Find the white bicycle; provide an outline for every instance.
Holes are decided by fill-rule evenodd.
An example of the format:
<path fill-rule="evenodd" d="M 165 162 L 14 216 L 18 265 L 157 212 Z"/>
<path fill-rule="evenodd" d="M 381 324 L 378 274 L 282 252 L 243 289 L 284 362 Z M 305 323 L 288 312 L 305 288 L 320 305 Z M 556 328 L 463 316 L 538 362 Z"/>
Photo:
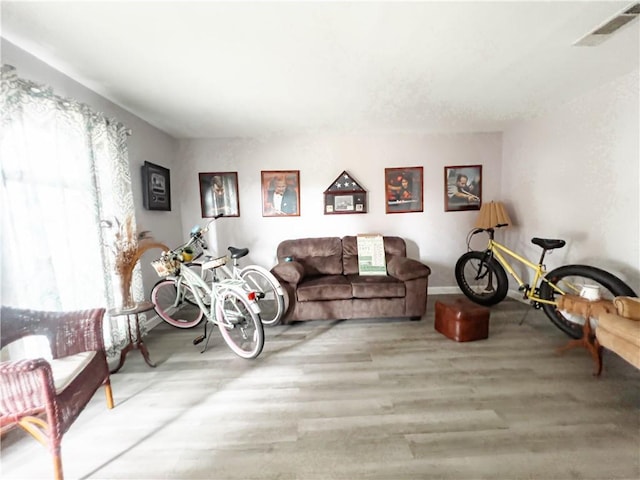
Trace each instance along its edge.
<path fill-rule="evenodd" d="M 162 254 L 161 258 L 151 263 L 160 277 L 164 277 L 152 288 L 151 299 L 155 310 L 161 318 L 172 325 L 182 327 L 193 322 L 197 318 L 196 325 L 205 315 L 208 321 L 218 326 L 223 338 L 232 351 L 242 358 L 249 359 L 256 358 L 262 351 L 264 344 L 264 332 L 260 316 L 260 308 L 257 302 L 255 292 L 248 289 L 244 281 L 231 279 L 218 280 L 207 283 L 198 271 L 185 264 L 183 250 L 195 241 L 193 237 L 186 245 Z M 202 271 L 215 270 L 221 266 L 226 257 L 205 261 L 201 266 Z M 207 337 L 205 323 L 205 335 L 193 341 L 195 345 Z M 171 302 L 164 301 L 169 296 L 173 298 Z"/>
<path fill-rule="evenodd" d="M 219 265 L 214 269 L 207 269 L 202 266 L 215 258 L 209 251 L 204 236 L 208 230 L 211 223 L 223 215 L 218 215 L 203 228 L 199 226 L 194 227 L 190 234 L 191 238 L 187 243 L 178 249 L 192 271 L 199 271 L 202 279 L 207 283 L 215 282 L 224 279 L 240 281 L 245 283 L 248 289 L 254 291 L 261 310 L 261 322 L 267 326 L 273 326 L 279 323 L 286 309 L 285 295 L 282 287 L 276 278 L 266 269 L 257 265 L 249 265 L 241 268 L 237 261 L 249 253 L 247 248 L 228 247 L 232 264 L 229 268 L 227 257 L 219 257 L 215 259 Z M 170 278 L 156 284 L 153 288 L 151 294 L 152 302 L 157 306 L 156 311 L 168 323 L 179 328 L 192 328 L 198 325 L 204 316 L 197 303 L 188 293 L 185 298 L 186 302 L 192 305 L 192 309 L 184 305 L 179 320 L 169 315 L 164 316 L 158 312 L 159 308 L 163 311 L 165 306 L 174 306 L 176 298 L 176 287 L 170 283 L 174 280 Z"/>

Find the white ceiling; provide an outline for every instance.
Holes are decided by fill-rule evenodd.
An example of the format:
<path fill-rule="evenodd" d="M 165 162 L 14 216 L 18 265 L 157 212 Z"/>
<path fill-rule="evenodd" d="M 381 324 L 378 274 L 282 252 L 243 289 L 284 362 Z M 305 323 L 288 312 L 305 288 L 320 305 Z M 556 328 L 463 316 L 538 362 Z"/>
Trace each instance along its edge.
<path fill-rule="evenodd" d="M 573 46 L 573 43 L 633 3 L 624 1 L 540 2 L 297 2 L 131 1 L 19 2 L 2 0 L 2 36 L 163 131 L 180 138 L 247 136 L 330 132 L 335 133 L 490 131 L 501 130 L 509 121 L 530 116 L 638 68 L 640 39 L 638 18 L 597 47 Z"/>

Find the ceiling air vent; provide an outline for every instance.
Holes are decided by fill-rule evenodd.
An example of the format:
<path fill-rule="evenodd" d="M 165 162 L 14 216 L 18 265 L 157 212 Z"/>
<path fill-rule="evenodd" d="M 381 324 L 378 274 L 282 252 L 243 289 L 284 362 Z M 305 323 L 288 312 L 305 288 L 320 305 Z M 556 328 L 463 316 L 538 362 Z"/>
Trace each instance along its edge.
<path fill-rule="evenodd" d="M 626 9 L 621 13 L 617 15 L 574 43 L 577 46 L 596 46 L 608 39 L 611 35 L 630 22 L 637 18 L 640 13 L 640 3 L 636 3 Z"/>

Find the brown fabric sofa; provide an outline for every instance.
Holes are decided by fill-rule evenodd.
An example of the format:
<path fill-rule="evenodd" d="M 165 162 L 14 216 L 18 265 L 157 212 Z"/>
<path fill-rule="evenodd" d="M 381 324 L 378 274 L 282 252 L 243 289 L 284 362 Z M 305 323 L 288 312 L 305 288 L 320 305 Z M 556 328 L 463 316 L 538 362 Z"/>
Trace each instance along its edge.
<path fill-rule="evenodd" d="M 271 270 L 288 294 L 289 305 L 282 322 L 303 320 L 367 318 L 378 317 L 408 317 L 415 320 L 420 319 L 426 310 L 427 288 L 430 268 L 418 261 L 406 257 L 406 245 L 402 237 L 383 237 L 387 268 L 387 276 L 359 276 L 357 241 L 357 236 L 347 236 L 342 238 L 332 237 L 293 239 L 281 242 L 277 249 L 278 264 Z"/>
<path fill-rule="evenodd" d="M 602 347 L 614 352 L 636 367 L 640 369 L 640 299 L 633 297 L 616 297 L 613 302 L 616 311 L 612 313 L 604 313 L 599 316 L 595 333 L 599 347 L 598 352 L 599 353 L 597 375 L 602 371 Z"/>

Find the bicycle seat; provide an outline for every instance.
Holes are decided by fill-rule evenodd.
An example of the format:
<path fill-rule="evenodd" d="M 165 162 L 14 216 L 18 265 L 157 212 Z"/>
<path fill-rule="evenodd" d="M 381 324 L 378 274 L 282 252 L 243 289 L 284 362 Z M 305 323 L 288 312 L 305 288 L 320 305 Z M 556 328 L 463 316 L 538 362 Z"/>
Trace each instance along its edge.
<path fill-rule="evenodd" d="M 232 259 L 236 259 L 241 258 L 245 256 L 249 253 L 249 249 L 247 248 L 238 248 L 230 246 L 228 249 L 230 251 Z"/>
<path fill-rule="evenodd" d="M 531 240 L 533 244 L 537 245 L 541 247 L 546 250 L 561 248 L 567 243 L 563 240 L 559 239 L 544 239 L 535 237 Z"/>

